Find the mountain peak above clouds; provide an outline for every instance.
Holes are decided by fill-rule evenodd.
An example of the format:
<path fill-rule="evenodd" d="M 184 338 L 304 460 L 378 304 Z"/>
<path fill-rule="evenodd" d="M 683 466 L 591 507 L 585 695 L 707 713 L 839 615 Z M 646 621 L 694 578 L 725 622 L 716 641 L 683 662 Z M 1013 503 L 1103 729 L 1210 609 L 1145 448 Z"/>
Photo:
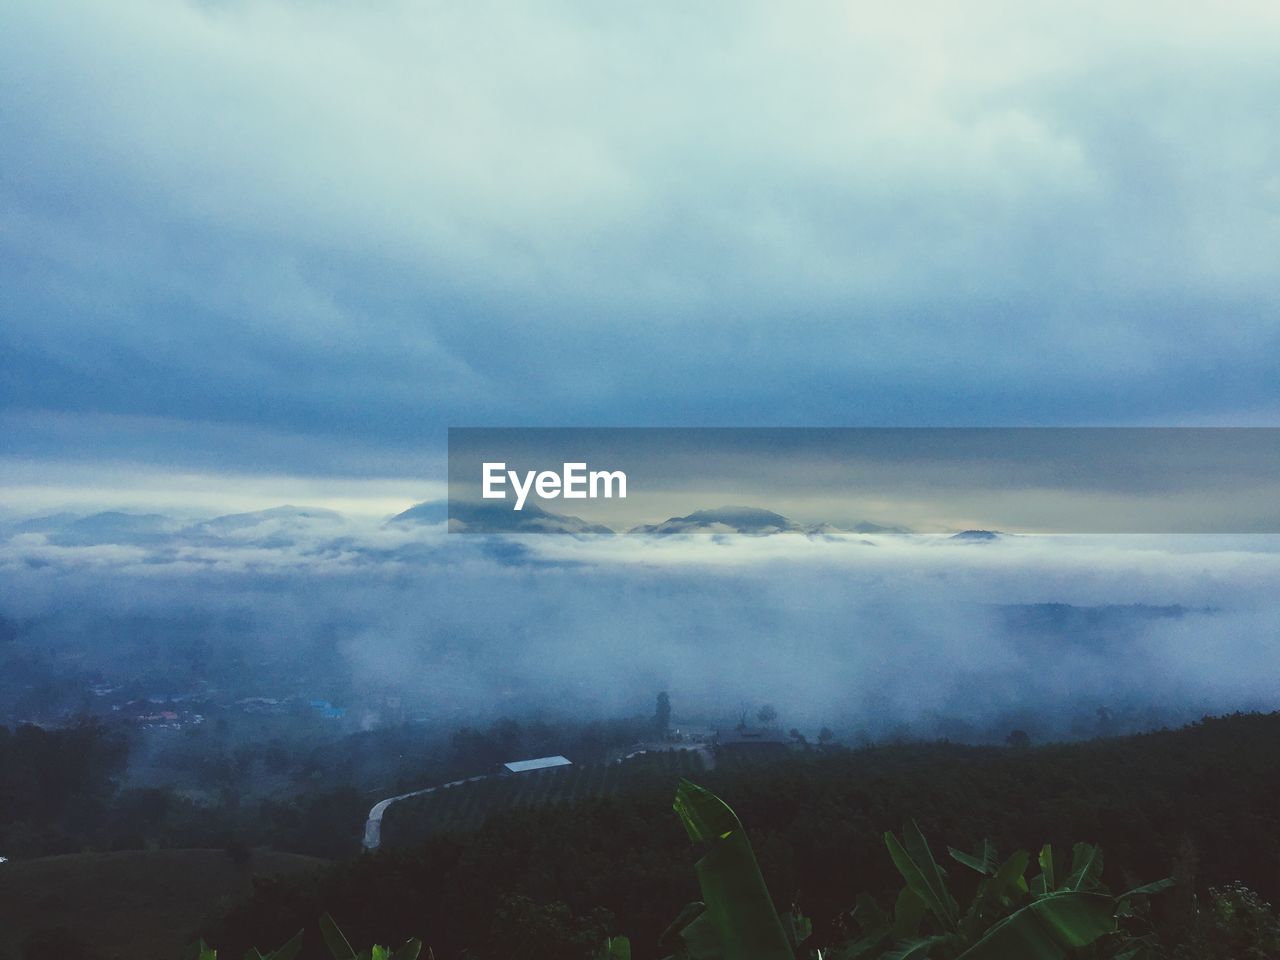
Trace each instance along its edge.
<path fill-rule="evenodd" d="M 778 513 L 760 508 L 740 506 L 725 506 L 719 508 L 699 510 L 685 516 L 673 517 L 656 524 L 643 524 L 632 528 L 630 532 L 656 535 L 720 533 L 731 533 L 761 536 L 784 532 L 802 533 L 807 531 L 801 525 Z"/>

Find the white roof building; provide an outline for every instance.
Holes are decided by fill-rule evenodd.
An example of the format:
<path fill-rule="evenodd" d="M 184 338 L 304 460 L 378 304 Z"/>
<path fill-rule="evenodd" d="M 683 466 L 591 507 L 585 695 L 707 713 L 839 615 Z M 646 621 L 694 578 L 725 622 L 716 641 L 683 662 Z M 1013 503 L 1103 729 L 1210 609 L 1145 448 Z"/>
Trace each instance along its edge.
<path fill-rule="evenodd" d="M 571 765 L 571 761 L 561 755 L 541 758 L 508 762 L 503 765 L 505 773 L 521 773 L 563 766 Z"/>

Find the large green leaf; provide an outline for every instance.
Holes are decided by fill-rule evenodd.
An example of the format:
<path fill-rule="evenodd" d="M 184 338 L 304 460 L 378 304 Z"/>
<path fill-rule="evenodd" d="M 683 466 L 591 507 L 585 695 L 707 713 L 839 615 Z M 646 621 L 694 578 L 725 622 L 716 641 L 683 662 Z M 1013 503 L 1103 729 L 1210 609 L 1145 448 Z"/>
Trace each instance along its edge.
<path fill-rule="evenodd" d="M 983 841 L 983 849 L 977 854 L 969 854 L 952 847 L 948 847 L 948 852 L 953 859 L 985 876 L 993 876 L 998 866 L 998 857 L 995 846 L 989 838 Z"/>
<path fill-rule="evenodd" d="M 245 955 L 245 960 L 294 960 L 300 951 L 302 946 L 303 931 L 300 930 L 288 941 L 277 949 L 264 954 L 255 948 L 250 948 Z M 207 958 L 201 953 L 200 960 L 216 960 L 216 951 L 210 951 L 211 956 Z"/>
<path fill-rule="evenodd" d="M 903 840 L 906 851 L 920 867 L 931 887 L 946 908 L 953 924 L 959 916 L 958 904 L 951 896 L 945 885 L 946 871 L 934 860 L 933 853 L 915 821 L 910 821 L 904 825 Z"/>
<path fill-rule="evenodd" d="M 723 960 L 723 950 L 718 934 L 706 913 L 706 905 L 699 901 L 687 905 L 659 939 L 659 946 L 684 960 Z"/>
<path fill-rule="evenodd" d="M 1029 904 L 991 928 L 980 941 L 960 956 L 959 960 L 1063 960 L 1071 949 L 1088 945 L 1100 937 L 1116 929 L 1114 898 L 1102 894 L 1073 891 L 1048 895 Z"/>
<path fill-rule="evenodd" d="M 1098 847 L 1084 843 L 1076 843 L 1073 849 L 1072 870 L 1061 889 L 1074 891 L 1089 890 L 1099 886 L 1103 865 L 1102 850 Z"/>
<path fill-rule="evenodd" d="M 748 839 L 738 818 L 728 806 L 712 793 L 686 780 L 682 780 L 677 790 L 674 807 L 692 841 L 707 849 L 695 866 L 706 910 L 693 922 L 708 921 L 718 936 L 724 960 L 794 960 L 783 926 L 767 890 Z"/>
<path fill-rule="evenodd" d="M 1042 848 L 1038 858 L 1041 869 L 1041 881 L 1038 887 L 1033 887 L 1033 892 L 1042 895 L 1054 891 L 1057 887 L 1054 868 L 1053 850 L 1051 845 L 1047 843 Z"/>
<path fill-rule="evenodd" d="M 1026 893 L 1026 887 L 1024 875 L 1029 862 L 1029 853 L 1020 850 L 1016 852 L 1000 865 L 994 876 L 988 883 L 985 892 L 989 897 L 997 900 L 1003 897 L 1011 897 L 1016 893 Z"/>
<path fill-rule="evenodd" d="M 417 960 L 421 953 L 423 945 L 422 941 L 416 938 L 412 938 L 405 943 L 400 949 L 395 951 L 392 956 L 393 960 Z"/>
<path fill-rule="evenodd" d="M 897 897 L 892 927 L 892 935 L 895 940 L 904 941 L 918 937 L 920 925 L 926 909 L 925 904 L 909 887 L 904 887 Z"/>
<path fill-rule="evenodd" d="M 790 911 L 784 913 L 780 918 L 782 922 L 787 941 L 793 952 L 812 935 L 813 927 L 811 919 L 800 913 L 798 909 L 794 908 Z"/>
<path fill-rule="evenodd" d="M 356 954 L 344 935 L 330 915 L 326 913 L 320 918 L 319 923 L 322 935 L 329 949 L 335 960 L 356 960 Z"/>
<path fill-rule="evenodd" d="M 995 875 L 980 884 L 976 895 L 960 920 L 959 927 L 960 934 L 967 940 L 971 940 L 985 930 L 994 919 L 1001 916 L 1028 891 L 1024 875 L 1030 856 L 1026 851 L 1017 851 L 996 869 Z"/>
<path fill-rule="evenodd" d="M 903 845 L 892 832 L 886 832 L 885 839 L 891 858 L 910 889 L 924 904 L 946 930 L 953 930 L 956 924 L 958 908 L 943 885 L 941 875 L 925 844 L 921 853 L 922 837 L 917 841 L 919 830 L 905 829 L 904 834 L 912 848 L 924 862 L 919 862 Z"/>
<path fill-rule="evenodd" d="M 1164 891 L 1176 885 L 1176 880 L 1172 877 L 1168 877 L 1130 890 L 1121 895 L 1120 899 L 1127 899 L 1134 896 L 1151 895 Z"/>
<path fill-rule="evenodd" d="M 262 960 L 294 960 L 301 950 L 303 943 L 303 931 L 299 930 L 289 941 L 266 955 Z"/>

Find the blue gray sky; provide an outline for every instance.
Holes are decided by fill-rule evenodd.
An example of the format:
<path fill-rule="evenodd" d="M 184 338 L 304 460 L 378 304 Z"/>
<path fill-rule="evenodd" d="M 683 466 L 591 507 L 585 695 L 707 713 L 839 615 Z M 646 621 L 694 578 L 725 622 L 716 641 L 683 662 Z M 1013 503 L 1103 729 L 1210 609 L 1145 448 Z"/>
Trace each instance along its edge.
<path fill-rule="evenodd" d="M 916 3 L 496 4 L 13 0 L 0 10 L 0 483 L 8 508 L 221 497 L 234 507 L 364 497 L 381 508 L 427 498 L 440 481 L 448 425 L 1280 425 L 1280 121 L 1280 14 L 1273 3 Z"/>

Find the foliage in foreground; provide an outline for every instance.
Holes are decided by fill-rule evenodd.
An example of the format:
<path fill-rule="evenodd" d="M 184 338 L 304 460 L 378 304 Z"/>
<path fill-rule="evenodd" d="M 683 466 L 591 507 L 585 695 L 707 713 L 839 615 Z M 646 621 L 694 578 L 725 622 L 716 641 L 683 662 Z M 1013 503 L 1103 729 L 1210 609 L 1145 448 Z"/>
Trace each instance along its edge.
<path fill-rule="evenodd" d="M 713 793 L 682 779 L 673 806 L 690 839 L 701 854 L 694 867 L 703 898 L 685 908 L 660 939 L 660 946 L 671 952 L 668 960 L 794 960 L 798 956 L 829 960 L 1062 960 L 1074 956 L 1131 960 L 1155 958 L 1155 937 L 1142 929 L 1141 900 L 1174 884 L 1168 878 L 1113 896 L 1102 883 L 1103 853 L 1094 845 L 1076 843 L 1068 869 L 1059 869 L 1052 846 L 1046 844 L 1036 857 L 1037 873 L 1028 880 L 1031 856 L 1022 850 L 1001 861 L 990 840 L 973 855 L 949 847 L 950 859 L 980 877 L 973 899 L 963 908 L 948 885 L 948 877 L 915 823 L 907 823 L 901 838 L 890 832 L 884 836 L 890 858 L 905 882 L 890 912 L 864 893 L 850 913 L 859 933 L 823 952 L 811 945 L 812 924 L 794 908 L 780 916 L 768 891 L 746 832 L 734 811 Z M 328 913 L 320 919 L 321 932 L 334 960 L 417 960 L 423 943 L 413 938 L 396 952 L 377 945 L 357 954 Z M 302 945 L 302 932 L 269 955 L 251 951 L 245 960 L 294 960 Z M 594 952 L 603 960 L 630 960 L 629 941 L 616 937 Z M 540 956 L 537 936 L 515 936 L 511 943 L 511 956 Z M 197 960 L 216 960 L 216 953 L 201 943 Z"/>
<path fill-rule="evenodd" d="M 341 930 L 329 914 L 324 914 L 319 921 L 319 927 L 327 947 L 335 960 L 418 960 L 423 945 L 420 939 L 411 939 L 396 951 L 377 944 L 358 953 L 354 950 Z M 283 945 L 267 953 L 251 948 L 243 960 L 295 960 L 302 948 L 304 931 L 300 931 Z M 192 950 L 192 960 L 217 960 L 217 952 L 201 940 Z M 428 959 L 432 954 L 428 950 Z"/>
<path fill-rule="evenodd" d="M 884 837 L 889 859 L 904 884 L 887 908 L 864 893 L 819 950 L 812 924 L 795 909 L 779 913 L 769 893 L 751 845 L 737 815 L 712 792 L 682 780 L 673 807 L 699 855 L 694 868 L 702 898 L 685 908 L 662 936 L 659 944 L 670 960 L 1080 960 L 1276 960 L 1280 929 L 1271 907 L 1242 885 L 1212 889 L 1204 909 L 1187 909 L 1188 938 L 1174 952 L 1161 952 L 1147 915 L 1147 898 L 1174 885 L 1168 878 L 1114 896 L 1102 882 L 1103 860 L 1099 847 L 1077 842 L 1067 857 L 1047 843 L 1034 856 L 1023 850 L 1002 859 L 990 840 L 972 854 L 948 847 L 949 861 L 939 862 L 915 822 Z M 565 950 L 566 920 L 527 899 L 511 916 L 499 955 L 507 957 L 579 956 L 596 960 L 630 960 L 630 944 L 622 938 L 602 942 L 598 924 L 579 927 L 571 949 Z M 422 945 L 416 939 L 394 953 L 378 946 L 357 955 L 340 935 L 324 934 L 337 960 L 416 960 Z M 252 951 L 247 960 L 292 960 L 291 944 L 264 957 Z"/>
<path fill-rule="evenodd" d="M 1188 942 L 1197 889 L 1204 907 L 1206 889 L 1240 881 L 1275 903 L 1280 847 L 1280 718 L 1279 714 L 1231 716 L 1146 735 L 1016 750 L 942 743 L 902 743 L 855 749 L 830 746 L 766 761 L 722 760 L 715 769 L 685 776 L 727 798 L 750 833 L 759 866 L 780 908 L 798 900 L 814 922 L 814 943 L 831 944 L 848 935 L 838 927 L 859 892 L 869 892 L 891 907 L 902 881 L 884 847 L 884 831 L 899 831 L 906 811 L 928 836 L 973 851 L 989 836 L 1003 852 L 1038 849 L 1047 840 L 1069 857 L 1075 839 L 1099 843 L 1107 855 L 1105 877 L 1116 892 L 1171 872 L 1179 875 L 1179 888 L 1151 900 L 1152 918 L 1165 945 Z M 568 937 L 552 954 L 558 960 L 590 958 L 572 945 L 596 927 L 596 942 L 615 929 L 631 934 L 637 958 L 656 960 L 658 939 L 686 902 L 700 898 L 691 862 L 688 835 L 670 809 L 678 777 L 663 775 L 650 784 L 604 799 L 493 812 L 480 830 L 392 837 L 385 823 L 383 852 L 341 861 L 326 870 L 258 881 L 253 897 L 206 921 L 202 933 L 238 958 L 249 945 L 281 943 L 302 925 L 311 928 L 306 958 L 323 951 L 313 920 L 328 909 L 365 942 L 427 935 L 437 957 L 509 960 L 510 925 L 496 923 L 505 902 L 528 897 L 539 909 L 560 908 Z M 955 894 L 967 903 L 979 878 L 951 862 L 938 846 Z M 403 825 L 416 825 L 422 812 L 406 800 Z"/>
<path fill-rule="evenodd" d="M 1038 856 L 1039 873 L 1028 881 L 1029 854 L 1022 850 L 1001 862 L 990 841 L 976 855 L 950 849 L 951 858 L 982 878 L 972 902 L 963 910 L 947 885 L 947 877 L 915 823 L 908 823 L 900 839 L 890 832 L 884 837 L 890 856 L 906 883 L 890 914 L 868 896 L 861 896 L 852 914 L 861 934 L 828 950 L 825 957 L 845 960 L 1062 960 L 1081 948 L 1092 948 L 1092 955 L 1123 960 L 1142 960 L 1153 956 L 1154 937 L 1132 932 L 1139 923 L 1135 901 L 1173 885 L 1170 878 L 1113 897 L 1101 882 L 1102 854 L 1096 846 L 1075 844 L 1070 869 L 1058 874 L 1052 847 L 1045 844 Z M 731 809 L 715 795 L 687 781 L 681 781 L 674 806 L 693 842 L 705 850 L 695 867 L 704 899 L 687 908 L 662 938 L 675 960 L 791 960 L 798 954 L 824 956 L 806 945 L 813 927 L 794 910 L 781 917 L 772 902 L 741 823 Z"/>
<path fill-rule="evenodd" d="M 328 913 L 319 919 L 320 932 L 333 960 L 418 960 L 424 946 L 420 939 L 412 938 L 395 950 L 376 944 L 357 953 L 337 924 Z M 266 953 L 251 948 L 243 960 L 295 960 L 302 948 L 304 931 L 300 931 L 279 948 Z M 630 960 L 630 944 L 626 937 L 613 937 L 605 940 L 598 954 L 599 960 Z M 511 957 L 516 958 L 525 957 L 534 958 L 547 955 L 539 952 L 535 937 L 533 942 L 513 942 Z M 217 960 L 217 952 L 202 940 L 191 949 L 189 960 Z M 428 948 L 426 960 L 434 960 L 434 954 Z"/>

